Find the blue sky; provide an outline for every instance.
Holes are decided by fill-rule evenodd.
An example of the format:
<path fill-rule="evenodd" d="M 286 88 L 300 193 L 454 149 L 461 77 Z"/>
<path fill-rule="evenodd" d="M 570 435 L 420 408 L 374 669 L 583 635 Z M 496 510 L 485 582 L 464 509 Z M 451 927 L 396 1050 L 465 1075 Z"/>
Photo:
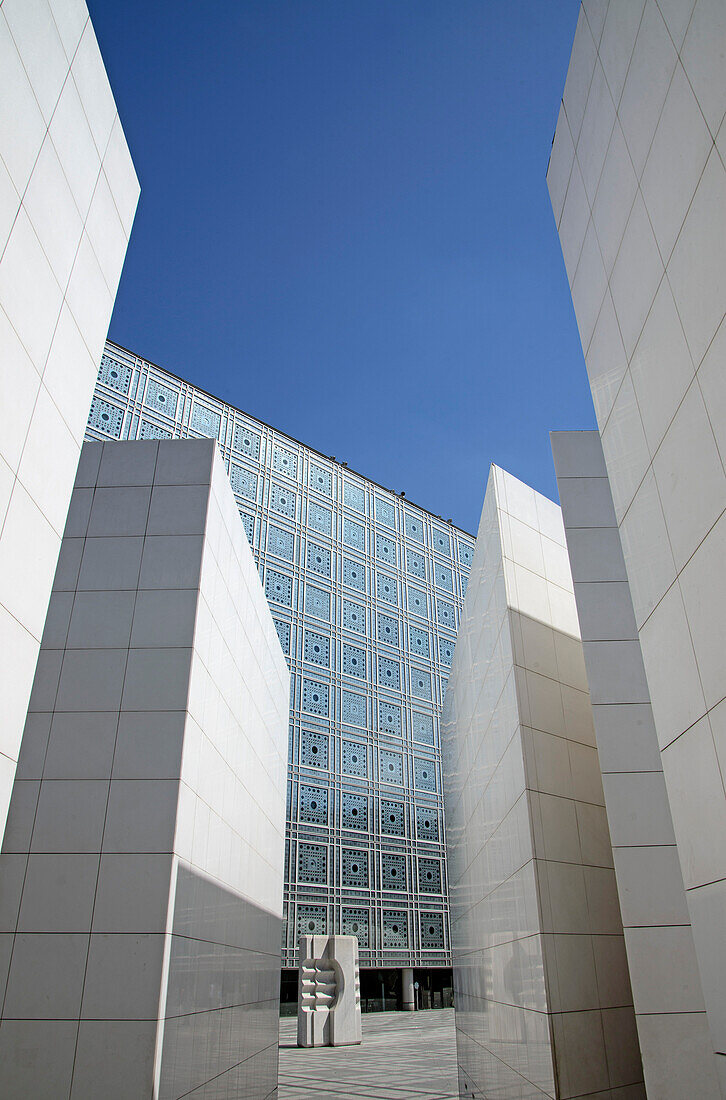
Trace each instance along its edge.
<path fill-rule="evenodd" d="M 548 435 L 551 428 L 594 427 L 592 405 L 545 176 L 580 0 L 212 0 L 205 4 L 167 0 L 89 0 L 92 16 L 143 191 L 110 330 L 111 338 L 367 475 L 471 531 L 476 531 L 490 461 L 557 498 Z"/>

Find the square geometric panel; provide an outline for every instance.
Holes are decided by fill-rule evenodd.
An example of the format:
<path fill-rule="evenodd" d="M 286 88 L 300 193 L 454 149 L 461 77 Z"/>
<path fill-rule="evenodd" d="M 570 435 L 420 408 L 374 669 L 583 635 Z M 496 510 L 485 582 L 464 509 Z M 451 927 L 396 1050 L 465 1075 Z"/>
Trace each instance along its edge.
<path fill-rule="evenodd" d="M 323 788 L 309 786 L 301 784 L 299 794 L 299 819 L 309 823 L 326 824 L 328 817 L 328 791 Z"/>
<path fill-rule="evenodd" d="M 440 838 L 438 813 L 434 807 L 422 806 L 416 806 L 416 825 L 417 837 L 422 840 L 438 842 Z"/>
<path fill-rule="evenodd" d="M 132 376 L 132 368 L 107 355 L 103 355 L 98 377 L 99 381 L 111 388 L 123 394 L 128 393 Z"/>
<path fill-rule="evenodd" d="M 142 420 L 139 425 L 137 436 L 140 439 L 169 439 L 174 437 L 172 432 L 150 421 Z"/>
<path fill-rule="evenodd" d="M 436 552 L 449 556 L 451 555 L 451 550 L 449 536 L 447 533 L 438 528 L 434 528 L 433 535 L 433 545 Z"/>
<path fill-rule="evenodd" d="M 426 576 L 426 565 L 424 556 L 407 548 L 406 553 L 406 569 L 408 573 L 425 580 Z"/>
<path fill-rule="evenodd" d="M 376 573 L 376 588 L 378 599 L 394 605 L 398 605 L 398 588 L 397 581 L 393 578 L 383 574 Z"/>
<path fill-rule="evenodd" d="M 306 766 L 327 769 L 328 765 L 328 736 L 314 731 L 303 730 L 300 737 L 300 764 Z"/>
<path fill-rule="evenodd" d="M 232 446 L 234 450 L 246 455 L 255 461 L 259 460 L 260 450 L 260 436 L 243 425 L 236 424 L 234 428 Z"/>
<path fill-rule="evenodd" d="M 175 416 L 177 407 L 178 397 L 177 392 L 153 379 L 149 379 L 146 389 L 144 400 L 144 404 L 148 407 L 153 408 L 171 418 Z"/>
<path fill-rule="evenodd" d="M 459 550 L 459 559 L 462 565 L 466 567 L 470 567 L 473 559 L 473 547 L 466 543 L 460 540 L 458 544 Z"/>
<path fill-rule="evenodd" d="M 190 421 L 190 428 L 202 435 L 212 438 L 217 438 L 220 432 L 221 420 L 220 414 L 210 409 L 203 405 L 195 404 Z"/>
<path fill-rule="evenodd" d="M 330 548 L 322 547 L 314 543 L 309 543 L 307 549 L 307 569 L 323 576 L 330 577 L 331 573 L 331 553 Z"/>
<path fill-rule="evenodd" d="M 427 601 L 426 594 L 422 591 L 412 586 L 408 586 L 408 607 L 410 612 L 417 615 L 425 618 L 427 615 Z"/>
<path fill-rule="evenodd" d="M 368 800 L 366 796 L 344 791 L 341 796 L 341 828 L 368 831 Z"/>
<path fill-rule="evenodd" d="M 367 700 L 366 696 L 351 692 L 343 689 L 341 693 L 341 719 L 344 724 L 350 724 L 362 727 L 366 725 L 367 717 Z"/>
<path fill-rule="evenodd" d="M 88 425 L 101 431 L 115 438 L 119 438 L 124 418 L 124 410 L 113 405 L 95 396 L 92 402 L 88 421 Z"/>
<path fill-rule="evenodd" d="M 344 628 L 364 635 L 366 632 L 366 615 L 365 608 L 361 605 L 345 599 L 342 602 L 342 624 Z"/>
<path fill-rule="evenodd" d="M 343 583 L 360 591 L 365 591 L 366 583 L 366 574 L 365 567 L 360 563 L 351 559 L 343 558 Z"/>
<path fill-rule="evenodd" d="M 325 884 L 327 880 L 327 848 L 322 845 L 298 842 L 298 879 L 302 882 Z"/>
<path fill-rule="evenodd" d="M 272 465 L 274 469 L 294 479 L 297 475 L 297 456 L 291 451 L 279 446 L 274 446 L 273 453 Z"/>
<path fill-rule="evenodd" d="M 327 910 L 325 906 L 297 905 L 297 918 L 296 925 L 298 937 L 302 935 L 314 935 L 327 933 Z"/>
<path fill-rule="evenodd" d="M 376 534 L 375 545 L 375 554 L 378 559 L 387 563 L 394 569 L 397 563 L 396 545 L 394 541 L 380 534 Z"/>
<path fill-rule="evenodd" d="M 386 750 L 381 749 L 379 752 L 379 773 L 380 781 L 399 785 L 403 785 L 403 762 L 401 754 Z"/>
<path fill-rule="evenodd" d="M 427 700 L 431 700 L 431 677 L 430 673 L 421 669 L 411 667 L 411 694 L 415 697 Z"/>
<path fill-rule="evenodd" d="M 325 667 L 329 667 L 330 663 L 330 639 L 311 631 L 305 631 L 303 659 L 314 664 Z"/>
<path fill-rule="evenodd" d="M 429 636 L 427 631 L 421 629 L 411 625 L 409 628 L 409 640 L 411 653 L 424 658 L 428 658 L 430 654 L 429 641 Z"/>
<path fill-rule="evenodd" d="M 308 584 L 305 590 L 305 610 L 306 614 L 328 621 L 330 620 L 330 594 L 323 590 L 317 588 Z"/>
<path fill-rule="evenodd" d="M 395 511 L 392 504 L 376 496 L 375 503 L 375 517 L 377 522 L 382 523 L 394 530 L 396 526 L 395 519 Z"/>
<path fill-rule="evenodd" d="M 406 861 L 404 855 L 395 853 L 383 853 L 381 857 L 382 881 L 382 888 L 385 890 L 406 890 Z"/>
<path fill-rule="evenodd" d="M 367 750 L 365 745 L 357 742 L 343 740 L 341 743 L 341 753 L 342 757 L 341 766 L 341 770 L 348 775 L 360 777 L 365 777 L 367 774 Z"/>
<path fill-rule="evenodd" d="M 435 566 L 435 582 L 436 586 L 451 592 L 453 591 L 453 575 L 451 569 L 437 562 Z"/>
<path fill-rule="evenodd" d="M 422 857 L 418 857 L 418 869 L 419 891 L 429 893 L 441 894 L 441 865 L 440 860 Z"/>
<path fill-rule="evenodd" d="M 344 643 L 342 647 L 342 669 L 343 673 L 360 679 L 366 679 L 366 655 L 365 651 L 351 645 Z"/>
<path fill-rule="evenodd" d="M 287 606 L 291 606 L 292 600 L 292 579 L 274 570 L 268 569 L 265 575 L 265 592 L 267 599 Z"/>
<path fill-rule="evenodd" d="M 346 481 L 344 487 L 344 504 L 347 506 L 360 513 L 365 513 L 365 494 L 363 488 Z"/>
<path fill-rule="evenodd" d="M 294 558 L 295 537 L 293 533 L 284 529 L 271 525 L 268 528 L 268 553 L 271 553 L 279 557 L 292 562 Z"/>
<path fill-rule="evenodd" d="M 365 528 L 360 524 L 345 516 L 343 523 L 343 542 L 363 552 L 365 551 Z"/>
<path fill-rule="evenodd" d="M 424 525 L 422 517 L 407 514 L 405 521 L 405 531 L 407 536 L 422 545 L 424 541 Z"/>
<path fill-rule="evenodd" d="M 330 471 L 311 463 L 309 471 L 309 484 L 311 488 L 320 493 L 329 497 L 332 493 L 332 476 Z"/>
<path fill-rule="evenodd" d="M 390 689 L 397 690 L 400 688 L 400 667 L 398 663 L 383 657 L 379 655 L 378 660 L 378 677 L 379 685 Z"/>
<path fill-rule="evenodd" d="M 273 512 L 295 519 L 296 507 L 296 494 L 285 488 L 283 486 L 273 485 L 270 491 L 270 506 Z"/>
<path fill-rule="evenodd" d="M 405 834 L 405 808 L 403 803 L 386 800 L 381 800 L 380 806 L 381 826 L 382 832 L 389 835 L 399 836 L 403 837 Z"/>
<path fill-rule="evenodd" d="M 254 500 L 256 498 L 258 481 L 257 475 L 231 462 L 230 467 L 230 480 L 233 491 L 237 494 Z"/>
<path fill-rule="evenodd" d="M 405 948 L 408 943 L 407 914 L 405 910 L 383 910 L 382 919 L 383 943 L 384 948 Z"/>
<path fill-rule="evenodd" d="M 387 733 L 394 734 L 400 736 L 402 730 L 401 707 L 385 699 L 379 699 L 379 729 Z"/>
<path fill-rule="evenodd" d="M 328 536 L 331 534 L 332 526 L 332 514 L 330 509 L 309 500 L 308 507 L 308 526 Z"/>
<path fill-rule="evenodd" d="M 254 537 L 254 531 L 255 521 L 254 516 L 248 514 L 240 510 L 240 516 L 250 545 L 252 545 Z"/>
<path fill-rule="evenodd" d="M 311 680 L 303 679 L 302 684 L 302 710 L 308 713 L 315 714 L 323 717 L 327 717 L 329 712 L 329 689 L 326 684 Z"/>
<path fill-rule="evenodd" d="M 342 935 L 353 935 L 357 937 L 359 948 L 367 948 L 369 945 L 369 911 L 360 909 L 347 907 L 342 907 Z"/>
<path fill-rule="evenodd" d="M 438 912 L 433 913 L 421 911 L 420 918 L 421 941 L 422 947 L 431 947 L 444 949 L 443 913 Z"/>
<path fill-rule="evenodd" d="M 386 643 L 391 646 L 398 646 L 399 642 L 399 632 L 397 620 L 385 614 L 379 613 L 377 617 L 377 632 L 378 640 Z"/>
<path fill-rule="evenodd" d="M 427 744 L 433 744 L 434 740 L 433 719 L 431 715 L 421 713 L 413 711 L 411 717 L 411 727 L 413 739 L 419 742 Z"/>
<path fill-rule="evenodd" d="M 289 656 L 290 650 L 290 624 L 279 620 L 274 620 L 275 626 L 283 653 Z"/>
<path fill-rule="evenodd" d="M 448 639 L 442 637 L 439 640 L 439 660 L 442 665 L 451 666 L 453 658 L 455 643 Z"/>
<path fill-rule="evenodd" d="M 341 852 L 341 886 L 348 887 L 368 888 L 369 883 L 368 870 L 368 851 L 343 848 Z"/>
<path fill-rule="evenodd" d="M 415 785 L 417 789 L 427 791 L 436 791 L 437 787 L 436 778 L 436 770 L 434 760 L 419 759 L 415 761 Z"/>
<path fill-rule="evenodd" d="M 439 624 L 454 630 L 456 629 L 456 617 L 454 608 L 452 604 L 438 598 L 436 602 L 437 608 L 437 620 Z"/>

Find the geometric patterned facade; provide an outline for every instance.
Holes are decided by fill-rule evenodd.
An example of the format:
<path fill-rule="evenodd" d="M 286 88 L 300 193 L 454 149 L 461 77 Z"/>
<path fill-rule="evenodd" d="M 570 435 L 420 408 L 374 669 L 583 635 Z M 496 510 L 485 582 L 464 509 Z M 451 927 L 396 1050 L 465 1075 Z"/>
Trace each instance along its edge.
<path fill-rule="evenodd" d="M 300 934 L 356 934 L 362 967 L 445 967 L 451 965 L 439 731 L 439 721 L 474 544 L 472 536 L 358 474 L 110 342 L 102 360 L 86 433 L 89 439 L 217 438 L 291 673 L 291 695 L 283 967 L 295 967 Z"/>

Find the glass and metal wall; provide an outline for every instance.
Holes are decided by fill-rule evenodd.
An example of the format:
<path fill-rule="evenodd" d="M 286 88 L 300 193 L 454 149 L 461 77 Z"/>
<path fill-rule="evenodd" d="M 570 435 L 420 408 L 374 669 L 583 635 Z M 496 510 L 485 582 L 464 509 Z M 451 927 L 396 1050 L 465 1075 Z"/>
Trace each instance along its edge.
<path fill-rule="evenodd" d="M 451 965 L 440 758 L 439 721 L 474 544 L 472 536 L 373 482 L 109 342 L 103 356 L 87 428 L 87 439 L 217 437 L 291 672 L 291 699 L 283 966 L 296 966 L 296 942 L 301 933 L 333 931 L 357 935 L 363 967 L 439 967 Z"/>

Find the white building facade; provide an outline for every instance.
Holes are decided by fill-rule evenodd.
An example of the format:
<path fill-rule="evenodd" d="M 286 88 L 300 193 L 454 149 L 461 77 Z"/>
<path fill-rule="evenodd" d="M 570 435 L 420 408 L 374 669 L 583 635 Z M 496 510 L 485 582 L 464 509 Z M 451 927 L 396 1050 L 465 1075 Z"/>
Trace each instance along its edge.
<path fill-rule="evenodd" d="M 497 467 L 491 469 L 443 715 L 442 730 L 460 1096 L 516 1096 L 528 1100 L 587 1097 L 637 1100 L 645 1095 L 595 734 L 561 515 L 558 506 Z"/>
<path fill-rule="evenodd" d="M 630 592 L 599 434 L 581 431 L 552 433 L 552 442 L 588 678 L 614 860 L 647 1094 L 662 1100 L 678 1100 L 694 1091 L 703 1100 L 715 1100 L 720 1096 L 684 884 Z"/>
<path fill-rule="evenodd" d="M 726 1096 L 726 751 L 726 650 L 723 625 L 726 609 L 726 261 L 726 8 L 714 0 L 686 0 L 677 4 L 657 0 L 582 4 L 547 177 L 586 362 L 631 595 L 705 1003 L 715 1073 Z M 669 1057 L 669 1039 L 665 1031 L 651 1055 Z"/>
<path fill-rule="evenodd" d="M 0 1020 L 1 1095 L 8 1100 L 71 1100 L 110 1096 L 118 1100 L 224 1094 L 254 1100 L 276 1096 L 289 675 L 224 467 L 213 440 L 84 444 L 52 593 L 11 800 L 0 865 L 4 1000 Z"/>
<path fill-rule="evenodd" d="M 139 194 L 138 183 L 84 0 L 5 0 L 0 6 L 0 398 L 3 411 L 0 452 L 0 679 L 4 715 L 0 735 L 0 837 L 3 830 L 51 586 L 96 375 Z"/>

